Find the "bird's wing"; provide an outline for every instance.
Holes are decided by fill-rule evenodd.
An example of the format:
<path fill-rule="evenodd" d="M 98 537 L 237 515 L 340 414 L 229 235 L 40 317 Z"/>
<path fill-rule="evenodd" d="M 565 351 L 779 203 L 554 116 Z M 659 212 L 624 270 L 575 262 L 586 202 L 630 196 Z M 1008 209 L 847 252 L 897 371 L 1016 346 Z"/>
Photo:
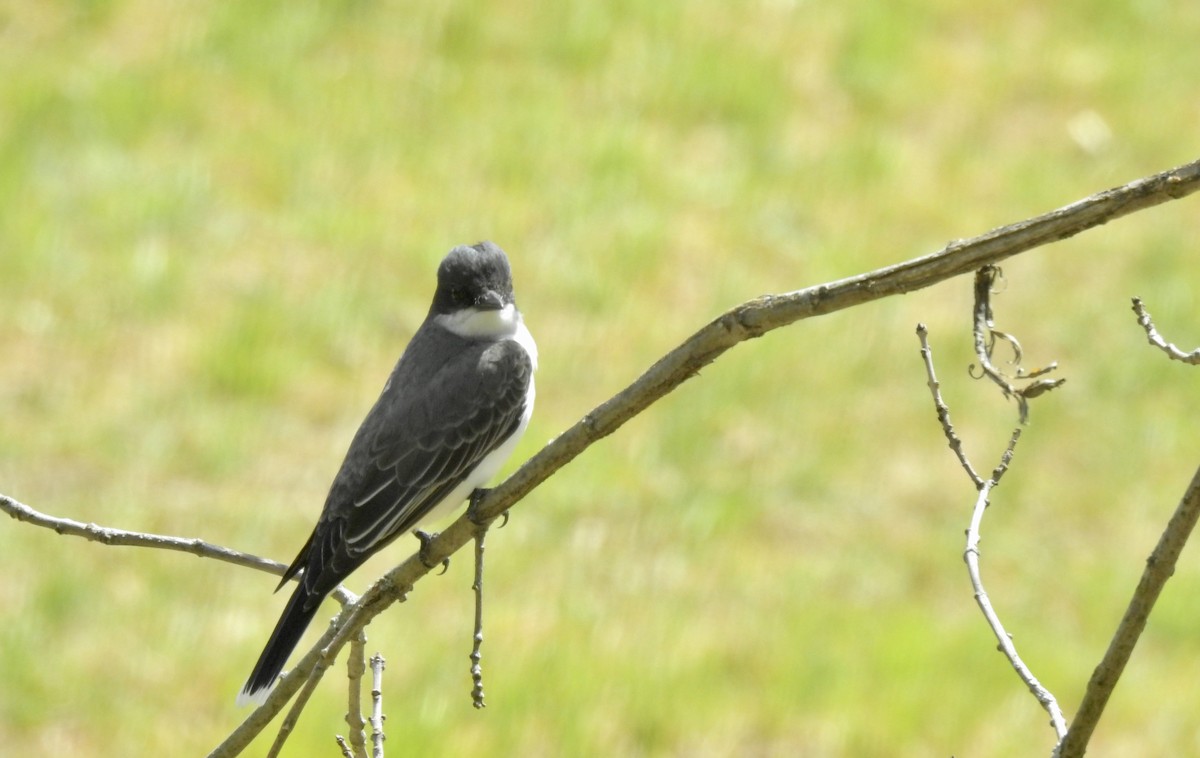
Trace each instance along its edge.
<path fill-rule="evenodd" d="M 311 590 L 327 592 L 370 556 L 397 536 L 413 528 L 491 453 L 519 427 L 533 370 L 529 354 L 515 342 L 506 340 L 465 350 L 421 386 L 390 387 L 364 423 L 364 432 L 357 436 L 330 493 L 330 499 L 309 543 L 304 582 Z"/>

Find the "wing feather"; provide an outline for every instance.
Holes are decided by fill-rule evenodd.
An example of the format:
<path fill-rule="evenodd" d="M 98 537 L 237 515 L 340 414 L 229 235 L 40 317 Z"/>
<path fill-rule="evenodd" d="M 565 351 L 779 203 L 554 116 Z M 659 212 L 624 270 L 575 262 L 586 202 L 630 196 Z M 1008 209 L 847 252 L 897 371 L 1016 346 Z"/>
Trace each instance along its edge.
<path fill-rule="evenodd" d="M 418 387 L 396 381 L 394 377 L 356 435 L 309 544 L 305 562 L 305 582 L 313 592 L 327 592 L 375 552 L 413 527 L 470 475 L 480 462 L 520 426 L 534 367 L 528 353 L 515 342 L 473 343 Z"/>

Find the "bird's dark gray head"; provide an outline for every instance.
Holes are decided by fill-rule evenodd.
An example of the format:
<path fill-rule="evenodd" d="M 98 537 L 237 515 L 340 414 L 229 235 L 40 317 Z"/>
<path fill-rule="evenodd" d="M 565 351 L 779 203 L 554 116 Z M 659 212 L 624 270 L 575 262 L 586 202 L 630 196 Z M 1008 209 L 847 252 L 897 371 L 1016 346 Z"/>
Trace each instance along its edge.
<path fill-rule="evenodd" d="M 510 266 L 507 257 L 501 248 L 488 240 L 473 245 L 455 247 L 445 256 L 438 269 L 438 285 L 430 310 L 431 314 L 448 314 L 470 308 L 481 310 L 498 310 L 507 305 L 515 303 Z"/>

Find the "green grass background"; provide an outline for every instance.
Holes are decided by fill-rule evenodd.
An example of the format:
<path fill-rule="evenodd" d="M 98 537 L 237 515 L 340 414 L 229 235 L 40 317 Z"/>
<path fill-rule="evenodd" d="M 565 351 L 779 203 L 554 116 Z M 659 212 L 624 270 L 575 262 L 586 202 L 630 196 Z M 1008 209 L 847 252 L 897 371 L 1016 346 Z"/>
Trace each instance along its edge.
<path fill-rule="evenodd" d="M 542 350 L 537 413 L 510 469 L 723 309 L 762 293 L 795 289 L 892 263 L 1198 156 L 1200 4 L 1180 2 L 712 2 L 114 2 L 0 2 L 0 490 L 50 513 L 131 529 L 192 536 L 288 561 L 307 535 L 351 435 L 428 305 L 436 263 L 451 245 L 493 238 L 512 256 L 520 303 Z M 738 348 L 535 490 L 489 543 L 485 711 L 469 706 L 470 560 L 467 554 L 370 627 L 370 648 L 385 654 L 388 755 L 1045 756 L 1054 742 L 1045 716 L 1001 657 L 973 602 L 960 553 L 973 493 L 935 423 L 912 328 L 927 321 L 946 394 L 977 467 L 990 469 L 1014 422 L 1015 408 L 968 374 L 970 279 L 799 324 Z M 984 524 L 983 565 L 991 596 L 1030 665 L 1072 714 L 1158 535 L 1196 465 L 1196 374 L 1150 350 L 1127 305 L 1143 295 L 1163 330 L 1189 349 L 1200 340 L 1195 308 L 1197 200 L 1152 210 L 1006 263 L 997 324 L 1022 339 L 1031 366 L 1058 359 L 1068 384 L 1034 404 L 1032 423 Z M 269 576 L 179 554 L 102 546 L 0 521 L 0 752 L 12 755 L 199 755 L 243 718 L 232 702 L 282 606 Z M 1200 564 L 1194 544 L 1179 566 L 1096 735 L 1091 756 L 1200 755 Z M 301 720 L 287 755 L 334 756 L 346 696 L 330 676 Z M 357 591 L 413 548 L 403 540 L 352 578 Z"/>

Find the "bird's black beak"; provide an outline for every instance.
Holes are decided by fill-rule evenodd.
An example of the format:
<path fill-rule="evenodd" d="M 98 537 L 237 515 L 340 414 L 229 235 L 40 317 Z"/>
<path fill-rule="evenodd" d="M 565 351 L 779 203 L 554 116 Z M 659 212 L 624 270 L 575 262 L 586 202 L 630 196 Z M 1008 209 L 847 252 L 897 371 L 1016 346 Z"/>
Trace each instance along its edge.
<path fill-rule="evenodd" d="M 499 293 L 493 290 L 486 290 L 475 300 L 475 307 L 481 310 L 502 310 L 505 304 L 503 296 Z"/>

